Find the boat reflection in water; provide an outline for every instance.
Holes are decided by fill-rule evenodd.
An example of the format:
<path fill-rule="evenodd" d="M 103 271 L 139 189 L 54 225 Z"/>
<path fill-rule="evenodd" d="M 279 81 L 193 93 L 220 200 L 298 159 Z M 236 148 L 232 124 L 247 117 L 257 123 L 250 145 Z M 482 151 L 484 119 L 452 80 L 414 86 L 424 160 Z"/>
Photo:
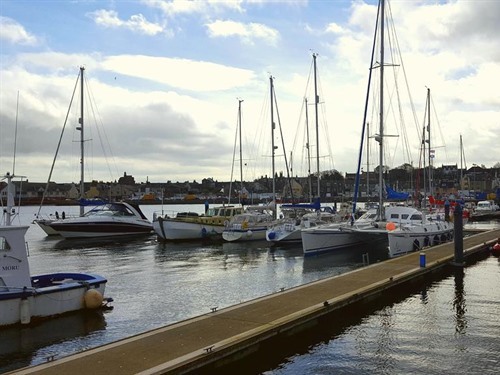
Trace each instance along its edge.
<path fill-rule="evenodd" d="M 105 313 L 101 310 L 89 310 L 67 314 L 54 319 L 42 321 L 35 325 L 22 327 L 16 326 L 0 329 L 0 373 L 17 369 L 22 366 L 38 364 L 73 353 L 78 345 L 72 343 L 77 343 L 81 338 L 90 336 L 99 331 L 105 330 L 106 326 Z"/>

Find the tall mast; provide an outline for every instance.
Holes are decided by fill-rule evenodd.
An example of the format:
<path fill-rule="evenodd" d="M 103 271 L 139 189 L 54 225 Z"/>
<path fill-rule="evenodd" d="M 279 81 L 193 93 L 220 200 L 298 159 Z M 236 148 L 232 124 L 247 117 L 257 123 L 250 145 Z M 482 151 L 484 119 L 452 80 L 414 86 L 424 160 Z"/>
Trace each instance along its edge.
<path fill-rule="evenodd" d="M 429 193 L 432 197 L 433 192 L 432 185 L 433 187 L 432 178 L 432 161 L 431 140 L 431 127 L 430 112 L 431 114 L 430 105 L 430 90 L 431 89 L 427 88 L 427 110 L 428 108 L 427 117 L 427 129 L 428 157 L 428 173 Z"/>
<path fill-rule="evenodd" d="M 369 124 L 367 121 L 366 125 L 367 131 L 366 140 L 367 148 L 366 146 L 367 154 L 367 173 L 366 177 L 367 191 L 367 201 L 370 202 L 370 197 L 369 182 L 370 158 L 369 140 L 370 136 L 369 128 Z"/>
<path fill-rule="evenodd" d="M 309 202 L 312 203 L 312 198 L 313 194 L 312 189 L 311 166 L 310 151 L 310 140 L 309 136 L 308 115 L 308 102 L 307 98 L 304 98 L 305 106 L 306 129 L 306 139 L 307 137 L 306 144 L 307 155 L 308 165 L 308 172 L 309 194 Z"/>
<path fill-rule="evenodd" d="M 315 100 L 314 104 L 315 106 L 315 117 L 316 139 L 316 143 L 317 165 L 317 197 L 320 198 L 320 166 L 319 157 L 320 159 L 319 150 L 319 130 L 318 111 L 319 97 L 317 91 L 317 69 L 316 60 L 317 54 L 313 53 L 314 78 L 314 84 Z"/>
<path fill-rule="evenodd" d="M 242 99 L 238 99 L 239 104 L 238 109 L 238 115 L 239 135 L 239 140 L 240 168 L 240 186 L 241 184 L 239 198 L 241 204 L 241 197 L 243 190 L 243 173 L 242 152 L 242 131 L 241 110 L 241 104 L 243 101 Z"/>
<path fill-rule="evenodd" d="M 77 130 L 80 130 L 80 139 L 81 157 L 80 162 L 81 166 L 80 181 L 80 199 L 84 199 L 84 72 L 85 68 L 80 66 L 80 70 L 81 98 L 80 109 L 81 109 L 79 121 L 79 127 L 77 127 Z M 84 207 L 81 203 L 80 208 L 80 216 L 83 216 L 84 212 Z"/>
<path fill-rule="evenodd" d="M 384 31 L 385 9 L 385 0 L 381 0 L 381 5 L 380 30 L 381 34 L 380 57 L 380 108 L 379 119 L 380 123 L 379 134 L 380 137 L 379 142 L 379 159 L 380 163 L 379 168 L 379 219 L 383 220 L 385 216 L 383 206 L 384 201 L 383 198 L 383 173 L 384 165 L 383 154 L 384 132 L 384 113 L 383 115 L 384 107 Z"/>
<path fill-rule="evenodd" d="M 271 121 L 271 131 L 272 153 L 272 190 L 273 202 L 276 203 L 276 196 L 275 175 L 275 151 L 277 147 L 276 145 L 275 147 L 274 136 L 275 125 L 274 118 L 274 91 L 273 78 L 274 77 L 270 76 L 270 99 Z M 272 215 L 276 216 L 276 210 L 274 210 Z"/>

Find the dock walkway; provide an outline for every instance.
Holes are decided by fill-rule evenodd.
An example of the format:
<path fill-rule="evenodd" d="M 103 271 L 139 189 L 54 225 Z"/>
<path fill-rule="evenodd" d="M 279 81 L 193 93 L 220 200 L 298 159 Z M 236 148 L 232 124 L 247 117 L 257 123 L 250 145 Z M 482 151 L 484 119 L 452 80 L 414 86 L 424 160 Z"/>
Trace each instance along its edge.
<path fill-rule="evenodd" d="M 241 356 L 260 343 L 280 334 L 299 327 L 344 306 L 377 295 L 394 286 L 422 276 L 454 261 L 454 243 L 449 243 L 426 249 L 426 267 L 420 267 L 420 253 L 414 253 L 381 262 L 346 273 L 314 282 L 223 309 L 210 312 L 204 315 L 177 323 L 43 364 L 14 371 L 9 374 L 42 374 L 61 375 L 86 373 L 95 374 L 164 374 L 185 373 L 233 357 Z M 494 243 L 500 236 L 500 229 L 466 237 L 463 242 L 464 258 Z"/>

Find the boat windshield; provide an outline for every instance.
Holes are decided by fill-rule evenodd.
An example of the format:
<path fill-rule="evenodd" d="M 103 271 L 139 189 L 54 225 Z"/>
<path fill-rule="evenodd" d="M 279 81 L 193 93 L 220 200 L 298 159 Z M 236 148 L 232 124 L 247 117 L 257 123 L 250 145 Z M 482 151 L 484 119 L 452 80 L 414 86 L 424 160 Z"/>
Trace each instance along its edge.
<path fill-rule="evenodd" d="M 134 216 L 133 212 L 132 212 L 126 207 L 122 205 L 116 204 L 106 204 L 108 205 L 101 206 L 97 208 L 93 209 L 85 214 L 84 216 Z"/>

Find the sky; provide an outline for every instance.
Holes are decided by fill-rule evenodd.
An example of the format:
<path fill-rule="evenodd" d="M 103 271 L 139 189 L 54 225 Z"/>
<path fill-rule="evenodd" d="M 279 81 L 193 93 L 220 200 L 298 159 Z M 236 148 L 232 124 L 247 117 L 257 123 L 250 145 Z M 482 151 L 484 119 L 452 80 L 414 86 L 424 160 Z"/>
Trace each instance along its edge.
<path fill-rule="evenodd" d="M 378 51 L 371 66 L 371 56 L 377 16 L 377 0 L 202 1 L 174 0 L 100 1 L 0 0 L 0 170 L 26 176 L 31 182 L 46 182 L 61 138 L 51 181 L 78 182 L 80 178 L 80 147 L 78 125 L 79 88 L 70 104 L 80 70 L 84 66 L 85 102 L 85 180 L 114 181 L 126 173 L 138 182 L 199 181 L 207 177 L 218 181 L 239 180 L 241 160 L 244 181 L 272 174 L 272 142 L 275 146 L 275 171 L 286 173 L 286 165 L 292 168 L 292 175 L 304 175 L 309 171 L 332 169 L 343 173 L 356 171 L 364 123 L 369 123 L 362 159 L 363 170 L 371 170 L 379 164 L 376 137 L 380 132 L 377 105 L 380 101 L 380 56 Z M 387 5 L 384 75 L 394 83 L 384 83 L 384 164 L 393 169 L 405 164 L 422 165 L 420 136 L 427 133 L 434 151 L 433 166 L 454 164 L 469 168 L 475 164 L 489 168 L 500 162 L 500 21 L 500 2 L 496 0 L 391 0 Z M 270 80 L 274 84 L 275 130 L 271 131 Z M 319 103 L 314 105 L 313 53 L 315 57 Z M 431 116 L 426 117 L 426 90 L 430 89 Z M 367 85 L 370 70 L 373 76 L 370 92 Z M 371 104 L 364 119 L 366 96 Z M 388 50 L 395 44 L 398 48 L 396 55 Z M 241 100 L 241 118 L 237 113 Z"/>

